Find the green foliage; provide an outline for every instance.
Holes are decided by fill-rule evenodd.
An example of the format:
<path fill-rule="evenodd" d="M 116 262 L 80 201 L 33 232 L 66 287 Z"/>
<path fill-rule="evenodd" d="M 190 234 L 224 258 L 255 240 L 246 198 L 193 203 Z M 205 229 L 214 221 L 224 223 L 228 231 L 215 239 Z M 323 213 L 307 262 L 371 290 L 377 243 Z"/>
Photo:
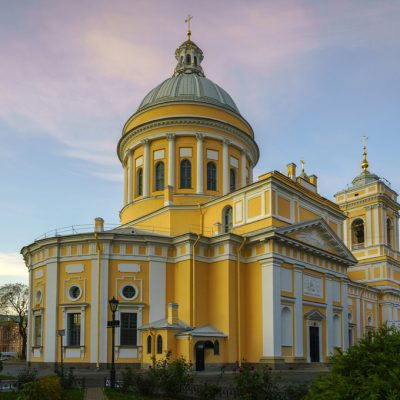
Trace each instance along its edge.
<path fill-rule="evenodd" d="M 278 378 L 272 376 L 271 369 L 265 367 L 256 369 L 252 367 L 244 366 L 237 372 L 234 378 L 239 400 L 299 400 L 303 399 L 308 390 L 307 386 L 303 385 L 292 385 L 290 386 L 278 384 Z"/>
<path fill-rule="evenodd" d="M 171 353 L 167 353 L 165 358 L 156 362 L 146 371 L 133 372 L 131 369 L 127 369 L 122 375 L 123 381 L 122 391 L 126 393 L 133 393 L 146 396 L 152 395 L 156 393 L 164 396 L 165 398 L 178 399 L 182 396 L 184 390 L 193 380 L 191 369 L 191 364 L 187 362 L 184 358 L 179 358 L 172 361 Z"/>
<path fill-rule="evenodd" d="M 0 372 L 2 372 L 3 368 L 3 363 L 0 359 Z"/>
<path fill-rule="evenodd" d="M 356 345 L 350 348 L 347 353 L 335 355 L 332 359 L 333 363 L 332 372 L 330 376 L 318 379 L 312 386 L 305 400 L 323 400 L 327 399 L 334 400 L 400 400 L 400 334 L 398 330 L 383 327 L 375 332 L 371 332 Z"/>
<path fill-rule="evenodd" d="M 219 385 L 207 382 L 204 382 L 200 387 L 200 389 L 198 393 L 198 397 L 203 400 L 216 400 L 221 392 L 221 388 Z"/>
<path fill-rule="evenodd" d="M 278 398 L 278 389 L 272 378 L 270 370 L 266 367 L 255 369 L 251 367 L 245 366 L 239 369 L 234 378 L 239 399 L 244 400 L 274 400 Z"/>
<path fill-rule="evenodd" d="M 153 394 L 156 389 L 158 384 L 156 374 L 153 373 L 153 371 L 143 372 L 134 372 L 128 367 L 125 372 L 122 373 L 122 379 L 123 383 L 122 390 L 125 393 L 131 392 L 137 394 L 148 396 Z"/>
<path fill-rule="evenodd" d="M 33 381 L 36 380 L 37 371 L 36 370 L 32 370 L 28 369 L 21 372 L 17 375 L 17 378 L 18 386 L 21 387 L 25 384 Z"/>
<path fill-rule="evenodd" d="M 59 377 L 54 375 L 50 375 L 33 381 L 25 384 L 19 392 L 18 395 L 17 400 L 61 400 L 61 386 Z"/>
<path fill-rule="evenodd" d="M 166 398 L 177 399 L 181 397 L 186 386 L 192 383 L 193 379 L 193 375 L 191 369 L 191 364 L 182 357 L 172 360 L 171 357 L 171 352 L 168 352 L 165 358 L 156 362 L 150 370 L 150 373 L 154 374 L 158 383 L 160 389 Z"/>

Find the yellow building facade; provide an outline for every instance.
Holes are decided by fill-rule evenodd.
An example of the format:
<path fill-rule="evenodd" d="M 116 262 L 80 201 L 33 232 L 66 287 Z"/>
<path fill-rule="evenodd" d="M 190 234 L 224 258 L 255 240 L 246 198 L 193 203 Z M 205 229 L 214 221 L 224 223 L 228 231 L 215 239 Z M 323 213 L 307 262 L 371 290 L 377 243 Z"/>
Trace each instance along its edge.
<path fill-rule="evenodd" d="M 263 174 L 254 181 L 252 171 L 260 156 L 253 130 L 227 92 L 205 76 L 201 64 L 204 53 L 189 38 L 175 52 L 177 63 L 173 76 L 151 90 L 124 126 L 117 150 L 124 172 L 124 199 L 118 228 L 105 229 L 102 218 L 97 218 L 92 232 L 42 238 L 23 248 L 22 253 L 29 271 L 31 294 L 29 321 L 28 360 L 32 363 L 51 364 L 61 360 L 61 346 L 57 331 L 64 330 L 63 355 L 65 362 L 99 367 L 110 363 L 113 350 L 117 364 L 147 365 L 171 352 L 173 357 L 184 356 L 197 370 L 248 363 L 288 364 L 327 361 L 337 348 L 345 350 L 368 330 L 398 320 L 400 269 L 397 195 L 384 180 L 369 172 L 365 154 L 362 173 L 350 188 L 338 193 L 335 204 L 317 193 L 317 176 L 296 171 L 296 164 L 290 163 L 286 175 L 276 171 Z M 115 349 L 111 349 L 111 333 L 106 324 L 111 318 L 108 302 L 113 296 L 119 300 Z"/>

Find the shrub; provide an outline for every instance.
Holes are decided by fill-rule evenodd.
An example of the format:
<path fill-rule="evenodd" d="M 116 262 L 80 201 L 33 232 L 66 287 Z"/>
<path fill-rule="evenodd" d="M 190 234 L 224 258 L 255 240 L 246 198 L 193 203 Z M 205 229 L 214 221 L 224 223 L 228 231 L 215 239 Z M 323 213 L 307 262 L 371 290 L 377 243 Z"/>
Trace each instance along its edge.
<path fill-rule="evenodd" d="M 377 332 L 370 332 L 357 344 L 353 346 L 345 353 L 333 356 L 332 372 L 330 376 L 318 379 L 311 387 L 310 393 L 306 396 L 306 400 L 320 400 L 324 399 L 339 400 L 377 400 L 381 399 L 390 400 L 399 399 L 400 387 L 399 377 L 400 373 L 400 331 L 393 328 L 382 327 Z"/>
<path fill-rule="evenodd" d="M 51 376 L 47 376 L 24 384 L 18 395 L 17 400 L 61 400 L 61 386 L 59 377 L 53 375 Z"/>
<path fill-rule="evenodd" d="M 155 390 L 157 386 L 157 378 L 153 371 L 141 372 L 134 372 L 129 368 L 127 368 L 126 371 L 122 372 L 122 378 L 123 384 L 121 390 L 126 393 L 130 392 L 141 395 L 148 396 L 154 394 Z"/>
<path fill-rule="evenodd" d="M 149 374 L 154 374 L 156 380 L 162 393 L 168 398 L 175 399 L 179 399 L 188 385 L 192 383 L 193 377 L 191 370 L 191 364 L 182 357 L 174 360 L 171 359 L 171 352 L 168 352 L 163 360 L 160 360 L 155 363 L 153 368 L 149 369 Z"/>
<path fill-rule="evenodd" d="M 242 400 L 274 400 L 279 399 L 279 393 L 278 388 L 271 376 L 271 371 L 266 367 L 255 369 L 253 367 L 245 366 L 238 370 L 234 377 L 237 393 L 238 391 L 238 398 Z"/>
<path fill-rule="evenodd" d="M 221 388 L 216 384 L 205 382 L 200 386 L 200 388 L 198 393 L 198 397 L 203 400 L 216 400 L 221 392 Z"/>
<path fill-rule="evenodd" d="M 27 383 L 31 382 L 35 380 L 36 380 L 37 371 L 36 370 L 32 370 L 28 369 L 21 372 L 17 375 L 17 380 L 19 388 L 20 387 Z"/>

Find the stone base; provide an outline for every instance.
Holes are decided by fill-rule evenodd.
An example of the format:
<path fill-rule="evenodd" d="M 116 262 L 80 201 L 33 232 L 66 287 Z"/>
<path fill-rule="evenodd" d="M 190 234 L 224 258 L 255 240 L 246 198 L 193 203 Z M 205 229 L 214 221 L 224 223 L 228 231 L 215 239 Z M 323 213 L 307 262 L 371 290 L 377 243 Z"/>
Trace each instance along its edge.
<path fill-rule="evenodd" d="M 261 357 L 260 359 L 260 363 L 263 364 L 271 364 L 271 367 L 274 369 L 278 368 L 285 364 L 285 360 L 283 357 L 279 356 L 274 356 L 276 357 Z"/>

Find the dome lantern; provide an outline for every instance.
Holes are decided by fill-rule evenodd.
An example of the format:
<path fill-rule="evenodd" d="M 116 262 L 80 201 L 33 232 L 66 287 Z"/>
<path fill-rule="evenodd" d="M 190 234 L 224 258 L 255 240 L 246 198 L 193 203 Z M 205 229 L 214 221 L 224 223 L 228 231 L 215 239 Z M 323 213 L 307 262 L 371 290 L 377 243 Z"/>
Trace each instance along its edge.
<path fill-rule="evenodd" d="M 202 50 L 193 42 L 188 38 L 175 52 L 175 57 L 178 62 L 174 72 L 175 77 L 181 74 L 195 74 L 202 77 L 205 77 L 203 70 L 200 64 L 204 58 Z"/>

